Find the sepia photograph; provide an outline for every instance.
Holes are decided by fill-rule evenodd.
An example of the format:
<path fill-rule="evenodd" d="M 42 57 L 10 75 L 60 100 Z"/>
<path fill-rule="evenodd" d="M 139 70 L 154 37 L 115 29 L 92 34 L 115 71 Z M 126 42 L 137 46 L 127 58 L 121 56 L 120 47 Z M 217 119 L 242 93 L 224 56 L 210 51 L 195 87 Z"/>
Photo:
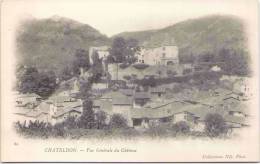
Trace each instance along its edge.
<path fill-rule="evenodd" d="M 1 146 L 1 161 L 12 162 L 123 162 L 255 162 L 260 160 L 259 125 L 259 48 L 258 5 L 257 1 L 233 0 L 228 1 L 206 0 L 160 1 L 154 0 L 126 1 L 113 0 L 109 1 L 99 0 L 95 1 L 41 0 L 32 1 L 4 0 L 1 4 Z"/>

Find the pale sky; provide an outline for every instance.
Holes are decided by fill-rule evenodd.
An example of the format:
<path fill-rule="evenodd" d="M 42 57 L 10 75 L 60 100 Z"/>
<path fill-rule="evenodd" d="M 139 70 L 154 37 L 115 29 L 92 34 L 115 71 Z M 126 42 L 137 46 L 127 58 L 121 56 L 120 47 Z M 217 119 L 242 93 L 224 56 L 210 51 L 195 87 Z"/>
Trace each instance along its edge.
<path fill-rule="evenodd" d="M 180 21 L 199 17 L 212 14 L 231 15 L 238 15 L 243 18 L 247 17 L 249 10 L 253 3 L 248 3 L 253 0 L 182 0 L 69 0 L 9 0 L 4 3 L 3 13 L 8 12 L 9 16 L 13 16 L 14 19 L 21 18 L 18 20 L 30 17 L 41 18 L 47 18 L 56 15 L 73 19 L 91 26 L 100 31 L 100 32 L 109 36 L 126 31 L 136 31 L 152 29 L 156 29 L 168 26 Z"/>

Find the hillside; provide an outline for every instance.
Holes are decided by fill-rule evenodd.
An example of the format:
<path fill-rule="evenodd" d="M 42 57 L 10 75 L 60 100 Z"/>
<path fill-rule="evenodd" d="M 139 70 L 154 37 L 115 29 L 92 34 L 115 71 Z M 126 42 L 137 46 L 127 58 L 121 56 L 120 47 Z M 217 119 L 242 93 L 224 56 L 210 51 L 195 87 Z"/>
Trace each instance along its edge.
<path fill-rule="evenodd" d="M 209 16 L 196 19 L 187 20 L 161 29 L 133 32 L 126 32 L 118 34 L 110 38 L 102 34 L 91 26 L 77 22 L 73 20 L 56 16 L 48 19 L 33 19 L 22 24 L 18 31 L 17 40 L 17 51 L 19 64 L 25 64 L 29 66 L 33 65 L 40 69 L 45 69 L 54 70 L 58 73 L 66 66 L 70 65 L 76 50 L 80 48 L 88 50 L 89 46 L 95 46 L 110 45 L 113 38 L 117 37 L 132 38 L 137 39 L 141 45 L 148 46 L 155 46 L 165 44 L 176 44 L 179 48 L 180 60 L 184 61 L 192 55 L 194 56 L 208 54 L 218 55 L 221 50 L 226 49 L 232 50 L 236 54 L 246 54 L 246 39 L 244 35 L 244 31 L 243 22 L 236 17 L 228 16 Z"/>
<path fill-rule="evenodd" d="M 89 46 L 94 46 L 105 45 L 110 44 L 110 40 L 104 35 L 92 27 L 69 19 L 56 16 L 48 19 L 34 19 L 24 22 L 21 26 L 18 31 L 17 40 L 17 51 L 19 64 L 33 65 L 40 69 L 49 69 L 54 70 L 58 73 L 73 60 L 73 55 L 75 54 L 75 50 L 81 48 L 87 50 Z"/>
<path fill-rule="evenodd" d="M 112 37 L 136 38 L 142 45 L 147 46 L 154 46 L 162 44 L 175 44 L 179 47 L 180 51 L 180 56 L 193 54 L 194 55 L 210 53 L 214 54 L 218 54 L 220 50 L 224 48 L 229 49 L 235 50 L 235 51 L 246 48 L 245 42 L 246 38 L 244 37 L 243 24 L 240 20 L 235 17 L 229 16 L 213 16 L 209 16 L 196 19 L 192 19 L 184 21 L 162 29 L 145 31 L 121 33 Z"/>

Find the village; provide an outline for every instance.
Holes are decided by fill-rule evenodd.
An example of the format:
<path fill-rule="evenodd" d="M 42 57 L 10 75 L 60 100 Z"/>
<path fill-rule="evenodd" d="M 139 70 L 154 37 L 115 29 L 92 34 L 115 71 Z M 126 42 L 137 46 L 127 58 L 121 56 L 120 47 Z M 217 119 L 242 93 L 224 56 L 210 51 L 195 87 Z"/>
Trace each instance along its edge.
<path fill-rule="evenodd" d="M 183 121 L 187 123 L 192 131 L 204 131 L 205 127 L 205 119 L 208 113 L 219 113 L 224 119 L 230 130 L 240 129 L 251 125 L 248 122 L 250 116 L 250 112 L 247 107 L 251 100 L 253 95 L 248 83 L 251 78 L 221 74 L 221 68 L 215 63 L 180 63 L 179 58 L 179 51 L 177 45 L 163 45 L 154 47 L 141 47 L 134 55 L 137 60 L 131 65 L 124 67 L 122 63 L 113 63 L 107 64 L 106 61 L 110 53 L 110 46 L 92 47 L 89 48 L 89 54 L 90 62 L 93 63 L 93 56 L 97 55 L 98 59 L 102 61 L 102 66 L 105 71 L 100 80 L 91 86 L 91 97 L 89 98 L 93 104 L 92 108 L 95 114 L 101 111 L 106 113 L 106 118 L 105 122 L 109 124 L 110 118 L 115 114 L 119 114 L 125 118 L 129 127 L 139 130 L 147 129 L 162 124 L 174 124 Z M 64 121 L 69 117 L 79 118 L 83 112 L 83 100 L 77 96 L 80 91 L 80 81 L 91 76 L 91 72 L 82 70 L 79 77 L 74 77 L 59 84 L 59 88 L 67 88 L 65 89 L 59 89 L 47 99 L 44 99 L 40 96 L 34 93 L 16 94 L 16 108 L 14 112 L 18 121 L 27 125 L 30 121 L 37 121 L 49 123 L 53 125 Z M 205 71 L 219 76 L 216 82 L 208 80 L 212 87 L 206 89 L 191 85 L 194 81 L 194 78 L 187 79 L 187 77 L 193 77 Z M 153 81 L 161 82 L 153 86 Z M 140 69 L 139 66 L 146 66 Z M 185 79 L 185 83 L 181 82 Z"/>

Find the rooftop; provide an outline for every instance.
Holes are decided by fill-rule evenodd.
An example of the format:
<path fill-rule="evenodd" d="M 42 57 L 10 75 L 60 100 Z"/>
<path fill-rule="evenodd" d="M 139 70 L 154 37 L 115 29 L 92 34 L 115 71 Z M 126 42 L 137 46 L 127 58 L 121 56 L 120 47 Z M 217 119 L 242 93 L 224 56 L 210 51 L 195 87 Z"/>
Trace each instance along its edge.
<path fill-rule="evenodd" d="M 18 93 L 17 98 L 24 98 L 31 97 L 40 98 L 42 97 L 37 94 L 33 93 L 27 93 L 25 94 L 19 94 Z"/>
<path fill-rule="evenodd" d="M 117 98 L 112 100 L 112 104 L 115 105 L 132 105 L 133 103 L 133 99 L 128 97 L 119 97 Z"/>
<path fill-rule="evenodd" d="M 150 94 L 147 92 L 136 92 L 134 96 L 134 99 L 150 99 Z"/>

